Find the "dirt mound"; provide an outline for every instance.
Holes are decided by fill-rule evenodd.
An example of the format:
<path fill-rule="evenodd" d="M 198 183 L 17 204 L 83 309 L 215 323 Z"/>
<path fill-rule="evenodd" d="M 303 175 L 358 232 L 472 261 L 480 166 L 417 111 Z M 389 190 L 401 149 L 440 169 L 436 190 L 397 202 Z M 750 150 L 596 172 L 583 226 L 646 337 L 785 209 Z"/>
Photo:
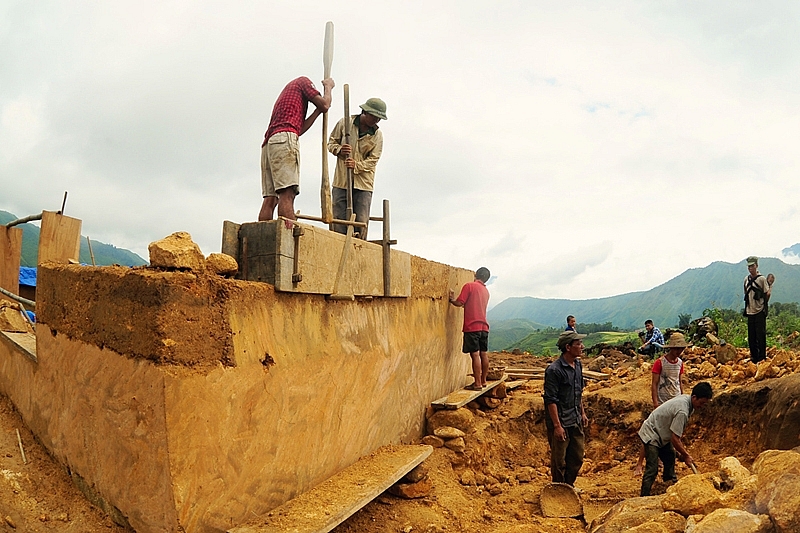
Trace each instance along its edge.
<path fill-rule="evenodd" d="M 621 501 L 638 496 L 641 478 L 632 475 L 640 445 L 636 433 L 650 410 L 650 361 L 609 348 L 602 352 L 610 379 L 588 382 L 585 398 L 590 421 L 584 466 L 576 483 L 584 509 L 584 520 L 543 517 L 539 498 L 542 488 L 549 483 L 549 453 L 544 422 L 541 379 L 534 379 L 509 393 L 495 410 L 474 402 L 447 417 L 447 424 L 464 431 L 462 452 L 444 446 L 437 448 L 425 463 L 433 488 L 427 496 L 409 501 L 385 493 L 334 530 L 339 533 L 425 532 L 430 533 L 450 531 L 504 533 L 583 532 L 592 520 Z M 710 381 L 716 396 L 706 409 L 693 415 L 684 439 L 701 472 L 716 472 L 722 459 L 731 455 L 749 468 L 761 452 L 769 448 L 787 449 L 796 446 L 800 428 L 800 357 L 797 352 L 771 351 L 769 360 L 750 367 L 743 349 L 728 363 L 717 362 L 713 349 L 687 349 L 687 391 L 700 380 Z M 2 518 L 8 516 L 20 531 L 123 531 L 86 501 L 71 482 L 70 477 L 32 438 L 6 399 L 0 398 L 0 532 L 4 526 Z M 502 359 L 508 367 L 542 368 L 551 360 L 528 355 L 492 354 L 494 364 Z M 29 465 L 22 464 L 14 429 L 20 427 Z M 657 480 L 652 494 L 665 494 L 667 486 Z M 681 462 L 676 467 L 680 479 L 691 473 Z M 745 374 L 741 381 L 732 377 L 736 370 Z M 429 424 L 431 434 L 437 425 Z"/>

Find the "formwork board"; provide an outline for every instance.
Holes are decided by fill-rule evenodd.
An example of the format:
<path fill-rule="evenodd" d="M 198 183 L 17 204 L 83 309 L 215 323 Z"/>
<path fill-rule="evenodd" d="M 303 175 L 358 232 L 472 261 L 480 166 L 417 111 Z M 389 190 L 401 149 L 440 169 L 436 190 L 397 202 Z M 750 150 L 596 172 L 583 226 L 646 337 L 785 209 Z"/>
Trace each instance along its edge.
<path fill-rule="evenodd" d="M 366 457 L 309 491 L 289 501 L 271 512 L 262 520 L 257 520 L 247 525 L 229 529 L 227 533 L 327 533 L 386 490 L 430 455 L 433 448 L 426 445 L 408 445 L 404 446 L 387 446 Z"/>
<path fill-rule="evenodd" d="M 81 230 L 82 220 L 65 216 L 55 212 L 43 211 L 38 252 L 38 265 L 48 261 L 55 261 L 65 263 L 71 260 L 78 261 L 79 257 Z"/>
<path fill-rule="evenodd" d="M 297 271 L 294 270 L 295 238 L 291 229 L 286 228 L 281 220 L 241 224 L 238 234 L 239 275 L 242 279 L 271 283 L 279 291 L 324 294 L 333 294 L 340 262 L 346 241 L 345 235 L 306 224 L 299 224 L 304 233 L 299 238 Z M 349 251 L 342 278 L 339 283 L 339 294 L 348 294 L 356 296 L 383 296 L 383 251 L 380 245 L 357 239 L 350 239 Z M 390 296 L 409 297 L 411 290 L 411 256 L 406 252 L 391 250 L 391 283 Z M 231 245 L 226 245 L 227 250 L 236 247 Z"/>
<path fill-rule="evenodd" d="M 21 228 L 0 226 L 0 286 L 8 291 L 18 295 L 19 290 L 20 259 L 23 233 Z M 5 297 L 0 293 L 0 300 Z"/>

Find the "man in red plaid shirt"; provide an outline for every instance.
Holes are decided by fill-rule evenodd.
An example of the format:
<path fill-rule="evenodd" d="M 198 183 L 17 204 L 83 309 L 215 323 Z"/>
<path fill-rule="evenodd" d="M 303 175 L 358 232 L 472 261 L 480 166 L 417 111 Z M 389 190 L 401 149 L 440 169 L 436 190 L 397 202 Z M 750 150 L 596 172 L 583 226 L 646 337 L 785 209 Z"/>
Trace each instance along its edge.
<path fill-rule="evenodd" d="M 335 84 L 332 78 L 323 79 L 324 95 L 320 94 L 308 77 L 300 77 L 288 83 L 279 96 L 274 106 L 269 126 L 262 144 L 261 166 L 262 172 L 262 192 L 263 200 L 258 221 L 272 220 L 276 205 L 278 209 L 278 216 L 295 221 L 294 199 L 299 193 L 299 169 L 300 159 L 298 138 L 311 127 L 319 115 L 329 109 L 332 100 L 331 91 Z M 315 106 L 314 111 L 306 118 L 309 101 Z M 287 221 L 287 227 L 291 227 L 291 223 Z"/>

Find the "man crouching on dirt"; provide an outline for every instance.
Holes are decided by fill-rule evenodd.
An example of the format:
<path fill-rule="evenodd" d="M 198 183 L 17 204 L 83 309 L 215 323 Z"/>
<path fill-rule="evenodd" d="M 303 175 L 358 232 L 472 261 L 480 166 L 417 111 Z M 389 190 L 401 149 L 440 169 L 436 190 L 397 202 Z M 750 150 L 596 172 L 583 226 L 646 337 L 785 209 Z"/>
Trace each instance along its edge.
<path fill-rule="evenodd" d="M 583 378 L 580 357 L 583 352 L 583 338 L 587 336 L 579 334 L 574 331 L 564 331 L 558 338 L 557 345 L 563 355 L 549 365 L 545 372 L 544 383 L 544 404 L 547 412 L 545 418 L 551 454 L 551 473 L 553 482 L 562 482 L 573 486 L 583 462 L 585 442 L 583 428 L 588 426 L 588 419 L 585 413 L 582 400 Z"/>
<path fill-rule="evenodd" d="M 658 460 L 663 462 L 663 478 L 665 482 L 673 482 L 677 480 L 675 473 L 676 452 L 682 461 L 691 466 L 695 463 L 681 441 L 689 417 L 695 409 L 702 409 L 712 397 L 712 389 L 709 383 L 701 382 L 694 386 L 691 395 L 677 396 L 658 406 L 644 422 L 638 434 L 643 443 L 646 462 L 641 488 L 640 496 L 649 496 L 658 472 Z M 642 472 L 641 456 L 634 473 L 638 475 Z"/>

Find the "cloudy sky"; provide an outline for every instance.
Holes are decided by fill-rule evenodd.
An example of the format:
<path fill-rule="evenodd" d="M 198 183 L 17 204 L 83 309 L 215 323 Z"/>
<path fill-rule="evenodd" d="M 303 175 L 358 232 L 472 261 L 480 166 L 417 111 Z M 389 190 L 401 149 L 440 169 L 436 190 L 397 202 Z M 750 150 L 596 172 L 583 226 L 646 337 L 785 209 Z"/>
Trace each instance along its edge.
<path fill-rule="evenodd" d="M 492 304 L 510 296 L 584 299 L 652 288 L 685 271 L 717 260 L 738 262 L 748 255 L 782 257 L 781 250 L 800 240 L 800 3 L 780 1 L 666 1 L 610 2 L 468 1 L 328 2 L 278 1 L 60 2 L 0 1 L 0 208 L 20 216 L 59 209 L 64 191 L 69 191 L 66 214 L 83 219 L 83 234 L 146 255 L 148 243 L 176 231 L 188 231 L 206 254 L 220 250 L 222 220 L 254 221 L 260 206 L 260 146 L 276 96 L 288 80 L 306 74 L 320 86 L 325 21 L 335 22 L 333 125 L 343 114 L 342 84 L 350 84 L 351 108 L 375 95 L 387 101 L 389 119 L 381 124 L 386 146 L 378 168 L 372 214 L 379 215 L 382 198 L 392 201 L 392 232 L 402 251 L 466 268 L 489 267 L 493 273 Z M 322 132 L 320 121 L 301 138 L 302 192 L 295 205 L 304 213 L 318 214 Z"/>

